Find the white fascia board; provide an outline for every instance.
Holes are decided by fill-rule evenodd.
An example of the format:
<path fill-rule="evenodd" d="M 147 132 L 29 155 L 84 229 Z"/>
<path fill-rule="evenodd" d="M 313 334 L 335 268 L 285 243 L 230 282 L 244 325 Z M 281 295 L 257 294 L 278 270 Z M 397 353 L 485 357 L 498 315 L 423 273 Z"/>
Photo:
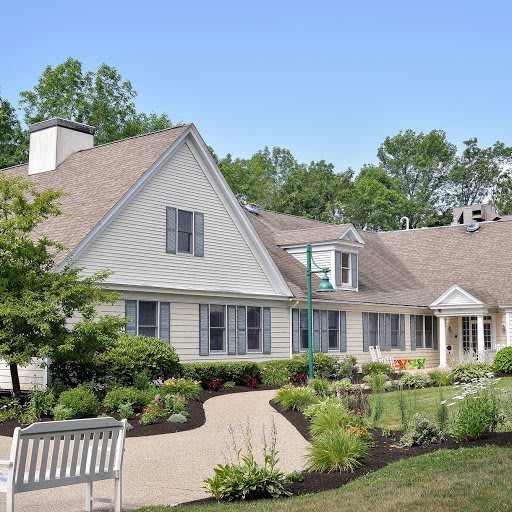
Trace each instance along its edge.
<path fill-rule="evenodd" d="M 449 308 L 453 307 L 458 308 L 464 307 L 464 305 L 454 305 L 444 304 L 447 298 L 455 292 L 460 293 L 468 299 L 467 304 L 469 307 L 477 305 L 484 305 L 481 301 L 475 297 L 458 285 L 454 284 L 432 303 L 430 306 L 433 309 L 442 307 L 443 308 Z"/>
<path fill-rule="evenodd" d="M 340 250 L 346 252 L 357 253 L 359 248 L 362 247 L 357 242 L 353 242 L 337 240 L 331 240 L 329 241 L 315 242 L 311 242 L 312 250 L 320 250 L 324 251 L 333 250 Z M 300 244 L 284 245 L 279 246 L 284 249 L 291 254 L 297 254 L 306 251 L 306 246 L 305 242 Z"/>
<path fill-rule="evenodd" d="M 348 236 L 349 240 L 346 241 L 351 241 L 355 243 L 357 243 L 357 245 L 365 245 L 364 241 L 355 228 L 351 223 L 339 238 L 341 240 L 345 240 Z"/>

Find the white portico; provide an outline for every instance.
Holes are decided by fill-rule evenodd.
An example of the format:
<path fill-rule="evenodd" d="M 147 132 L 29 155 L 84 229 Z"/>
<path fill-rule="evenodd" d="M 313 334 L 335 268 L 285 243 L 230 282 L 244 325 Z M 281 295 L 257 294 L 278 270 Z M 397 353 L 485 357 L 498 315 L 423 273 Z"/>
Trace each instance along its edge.
<path fill-rule="evenodd" d="M 459 286 L 454 284 L 436 300 L 430 306 L 439 320 L 439 336 L 440 366 L 444 367 L 464 361 L 473 359 L 486 360 L 499 348 L 512 345 L 510 323 L 512 310 L 512 306 L 489 306 Z"/>

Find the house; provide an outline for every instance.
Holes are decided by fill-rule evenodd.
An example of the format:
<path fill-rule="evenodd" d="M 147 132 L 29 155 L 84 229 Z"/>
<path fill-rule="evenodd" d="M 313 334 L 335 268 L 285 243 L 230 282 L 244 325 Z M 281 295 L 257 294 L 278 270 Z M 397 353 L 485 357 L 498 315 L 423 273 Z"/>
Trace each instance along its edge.
<path fill-rule="evenodd" d="M 361 362 L 369 359 L 368 347 L 377 344 L 397 357 L 424 357 L 430 367 L 454 363 L 467 349 L 481 351 L 499 344 L 510 344 L 510 318 L 512 295 L 509 270 L 512 223 L 506 219 L 479 223 L 479 229 L 470 232 L 465 224 L 438 228 L 375 233 L 359 231 L 349 224 L 336 225 L 240 206 L 194 125 L 186 125 L 93 147 L 93 127 L 57 118 L 30 126 L 30 163 L 2 170 L 6 175 L 27 176 L 41 188 L 56 188 L 66 191 L 60 202 L 66 215 L 47 220 L 37 231 L 63 243 L 68 250 L 59 255 L 57 270 L 67 263 L 83 268 L 86 276 L 106 267 L 112 271 L 104 286 L 121 294 L 115 305 L 104 305 L 100 312 L 128 317 L 127 333 L 159 337 L 175 346 L 182 361 L 260 360 L 286 358 L 307 349 L 306 274 L 305 262 L 306 242 L 312 243 L 315 264 L 330 268 L 329 277 L 336 291 L 328 294 L 314 293 L 313 349 L 339 355 L 352 352 Z M 45 384 L 45 371 L 34 365 L 20 371 L 22 385 Z M 8 369 L 0 369 L 0 387 L 10 386 Z"/>

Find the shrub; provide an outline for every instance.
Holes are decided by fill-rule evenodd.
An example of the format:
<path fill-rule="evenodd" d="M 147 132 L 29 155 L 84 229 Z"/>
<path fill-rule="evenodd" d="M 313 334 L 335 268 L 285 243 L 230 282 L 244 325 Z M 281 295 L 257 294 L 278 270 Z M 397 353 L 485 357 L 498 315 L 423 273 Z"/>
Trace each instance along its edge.
<path fill-rule="evenodd" d="M 278 458 L 277 458 L 275 425 L 273 425 L 269 445 L 265 440 L 263 451 L 263 464 L 257 463 L 252 448 L 250 429 L 246 429 L 244 435 L 245 453 L 242 453 L 242 449 L 238 448 L 233 430 L 229 429 L 233 439 L 234 462 L 217 465 L 214 469 L 214 476 L 205 480 L 205 485 L 216 499 L 232 501 L 259 498 L 277 498 L 289 496 L 293 494 L 284 487 L 289 477 L 277 469 Z M 266 435 L 264 431 L 262 439 L 266 440 Z"/>
<path fill-rule="evenodd" d="M 207 383 L 207 388 L 211 391 L 212 391 L 216 392 L 220 390 L 222 386 L 222 382 L 220 379 L 216 378 L 211 380 Z"/>
<path fill-rule="evenodd" d="M 164 393 L 178 394 L 188 400 L 198 398 L 202 389 L 199 381 L 192 380 L 187 378 L 172 378 L 164 381 Z"/>
<path fill-rule="evenodd" d="M 264 385 L 273 386 L 278 386 L 280 387 L 288 383 L 291 379 L 291 373 L 286 360 L 280 361 L 269 361 L 264 363 L 260 363 L 259 366 L 261 376 L 261 380 Z"/>
<path fill-rule="evenodd" d="M 141 415 L 139 421 L 140 425 L 150 425 L 156 423 L 160 419 L 166 416 L 167 412 L 161 399 L 160 395 L 156 395 L 154 399 L 146 406 Z"/>
<path fill-rule="evenodd" d="M 246 380 L 245 385 L 250 388 L 252 389 L 256 389 L 258 386 L 258 380 L 253 376 L 249 376 Z"/>
<path fill-rule="evenodd" d="M 70 408 L 66 406 L 62 405 L 56 405 L 53 410 L 53 416 L 55 421 L 59 421 L 70 420 L 75 418 L 74 411 Z"/>
<path fill-rule="evenodd" d="M 341 395 L 341 401 L 344 407 L 347 411 L 351 411 L 358 416 L 367 416 L 370 414 L 371 410 L 369 398 L 369 395 L 363 393 L 362 388 L 357 388 L 354 393 L 350 393 L 346 395 Z"/>
<path fill-rule="evenodd" d="M 512 374 L 512 347 L 505 347 L 498 351 L 494 359 L 493 368 L 496 373 L 508 374 Z"/>
<path fill-rule="evenodd" d="M 420 414 L 415 414 L 410 422 L 409 421 L 407 431 L 400 441 L 400 445 L 408 447 L 425 445 L 430 444 L 437 444 L 444 441 L 444 435 L 436 424 L 431 421 Z"/>
<path fill-rule="evenodd" d="M 327 378 L 335 374 L 338 359 L 334 356 L 330 356 L 322 352 L 314 353 L 313 360 L 314 375 L 318 378 Z M 306 352 L 295 356 L 289 361 L 289 367 L 293 377 L 300 373 L 308 373 L 309 365 L 308 353 Z"/>
<path fill-rule="evenodd" d="M 337 430 L 330 430 L 313 437 L 306 456 L 306 460 L 308 469 L 315 472 L 352 471 L 361 465 L 361 461 L 368 456 L 369 446 L 362 437 L 355 432 L 345 429 L 339 429 Z"/>
<path fill-rule="evenodd" d="M 223 386 L 226 389 L 231 389 L 235 387 L 236 383 L 233 381 L 228 381 L 224 383 Z"/>
<path fill-rule="evenodd" d="M 456 382 L 470 382 L 474 379 L 478 379 L 488 377 L 492 372 L 492 367 L 485 363 L 473 361 L 472 362 L 468 362 L 457 365 L 453 368 L 453 380 Z"/>
<path fill-rule="evenodd" d="M 171 414 L 167 420 L 168 422 L 173 423 L 183 423 L 187 422 L 187 417 L 184 415 L 180 413 L 173 413 L 175 414 Z"/>
<path fill-rule="evenodd" d="M 44 416 L 50 416 L 56 404 L 56 399 L 54 391 L 52 389 L 40 390 L 33 389 L 30 393 L 29 401 L 22 413 L 20 420 L 22 424 L 27 425 L 40 420 Z"/>
<path fill-rule="evenodd" d="M 145 390 L 151 387 L 151 381 L 146 372 L 140 372 L 142 373 L 137 373 L 134 375 L 133 384 L 134 387 L 140 390 Z"/>
<path fill-rule="evenodd" d="M 329 391 L 335 394 L 338 398 L 346 394 L 353 392 L 355 389 L 355 387 L 348 378 L 343 378 L 343 379 L 332 382 L 330 385 Z"/>
<path fill-rule="evenodd" d="M 345 429 L 351 426 L 362 426 L 362 419 L 352 414 L 349 414 L 341 407 L 336 408 L 331 406 L 318 414 L 312 417 L 310 428 L 310 431 L 313 436 L 319 435 L 327 431 L 335 431 L 341 429 Z"/>
<path fill-rule="evenodd" d="M 385 390 L 385 386 L 389 378 L 386 374 L 382 373 L 370 373 L 362 379 L 369 384 L 372 391 L 376 393 L 381 392 Z"/>
<path fill-rule="evenodd" d="M 350 380 L 353 378 L 356 364 L 357 364 L 357 360 L 355 356 L 351 355 L 344 355 L 337 360 L 335 364 L 334 371 L 334 375 L 339 379 L 344 379 L 346 378 Z"/>
<path fill-rule="evenodd" d="M 307 406 L 315 402 L 317 399 L 313 390 L 308 387 L 296 387 L 292 385 L 286 385 L 279 389 L 274 400 L 284 408 L 287 410 L 291 409 L 303 411 Z"/>
<path fill-rule="evenodd" d="M 339 399 L 331 397 L 316 403 L 314 403 L 306 407 L 303 412 L 304 416 L 308 419 L 312 419 L 318 415 L 333 409 L 345 411 Z"/>
<path fill-rule="evenodd" d="M 237 362 L 212 362 L 186 363 L 182 365 L 182 372 L 184 376 L 200 382 L 205 389 L 209 382 L 218 378 L 221 382 L 233 381 L 237 384 L 241 385 L 245 385 L 248 378 L 251 377 L 260 378 L 260 371 L 257 363 L 249 361 L 241 361 Z"/>
<path fill-rule="evenodd" d="M 454 398 L 460 402 L 457 414 L 454 422 L 453 435 L 456 441 L 479 439 L 484 437 L 495 431 L 501 420 L 499 402 L 496 392 L 492 387 L 496 382 L 485 378 L 474 384 L 467 384 L 463 385 L 463 392 Z"/>
<path fill-rule="evenodd" d="M 188 413 L 186 411 L 186 400 L 179 396 L 169 394 L 164 396 L 164 401 L 166 412 L 169 414 L 181 414 L 188 417 Z"/>
<path fill-rule="evenodd" d="M 130 419 L 134 414 L 134 410 L 131 404 L 127 403 L 124 403 L 119 406 L 118 411 L 119 415 L 121 419 Z"/>
<path fill-rule="evenodd" d="M 173 346 L 158 338 L 122 334 L 111 349 L 104 355 L 104 361 L 107 373 L 117 384 L 128 386 L 133 385 L 136 374 L 145 373 L 150 380 L 164 380 L 172 376 L 178 375 L 180 371 L 179 358 Z"/>
<path fill-rule="evenodd" d="M 327 379 L 319 378 L 315 378 L 317 379 L 312 379 L 308 384 L 308 386 L 312 388 L 315 393 L 316 394 L 320 396 L 326 396 L 328 393 L 330 385 L 328 380 Z"/>
<path fill-rule="evenodd" d="M 405 373 L 400 379 L 400 386 L 407 388 L 419 389 L 427 387 L 428 382 L 428 376 L 423 374 L 419 374 Z"/>
<path fill-rule="evenodd" d="M 448 386 L 453 384 L 453 377 L 452 372 L 448 370 L 434 369 L 428 373 L 428 377 L 430 381 L 433 385 L 442 386 Z"/>
<path fill-rule="evenodd" d="M 388 365 L 384 363 L 376 362 L 367 362 L 362 365 L 362 370 L 364 375 L 379 374 L 391 375 L 393 369 Z"/>
<path fill-rule="evenodd" d="M 78 386 L 80 387 L 65 391 L 59 397 L 57 406 L 61 406 L 68 409 L 72 412 L 72 418 L 81 418 L 96 417 L 99 411 L 100 403 L 95 394 L 88 388 L 84 386 Z M 54 417 L 55 415 L 55 408 L 54 410 Z"/>
<path fill-rule="evenodd" d="M 133 387 L 129 387 L 123 388 L 120 387 L 109 390 L 106 394 L 103 403 L 104 406 L 108 411 L 119 412 L 121 405 L 125 404 L 129 404 L 133 407 L 135 411 L 140 411 L 146 404 L 152 400 L 157 393 L 157 389 L 153 387 L 146 390 L 140 390 Z"/>

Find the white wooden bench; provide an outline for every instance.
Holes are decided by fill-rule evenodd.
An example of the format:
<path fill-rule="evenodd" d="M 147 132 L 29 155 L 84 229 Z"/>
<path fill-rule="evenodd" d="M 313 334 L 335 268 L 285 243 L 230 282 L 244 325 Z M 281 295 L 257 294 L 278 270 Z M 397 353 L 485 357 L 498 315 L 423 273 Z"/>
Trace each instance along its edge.
<path fill-rule="evenodd" d="M 93 502 L 109 503 L 114 505 L 115 512 L 121 512 L 122 492 L 122 463 L 126 430 L 126 420 L 118 421 L 113 418 L 96 418 L 89 419 L 35 423 L 24 429 L 16 428 L 14 432 L 9 460 L 0 461 L 4 473 L 0 475 L 0 491 L 6 494 L 7 512 L 14 512 L 14 496 L 19 493 L 82 483 L 86 484 L 85 511 L 91 511 Z M 93 497 L 93 481 L 115 479 L 115 494 L 114 501 L 106 498 Z"/>
<path fill-rule="evenodd" d="M 379 346 L 370 346 L 369 349 L 372 360 L 372 362 L 376 362 L 385 364 L 389 365 L 392 369 L 397 369 L 397 364 L 392 356 L 386 356 L 382 355 L 381 350 Z"/>

